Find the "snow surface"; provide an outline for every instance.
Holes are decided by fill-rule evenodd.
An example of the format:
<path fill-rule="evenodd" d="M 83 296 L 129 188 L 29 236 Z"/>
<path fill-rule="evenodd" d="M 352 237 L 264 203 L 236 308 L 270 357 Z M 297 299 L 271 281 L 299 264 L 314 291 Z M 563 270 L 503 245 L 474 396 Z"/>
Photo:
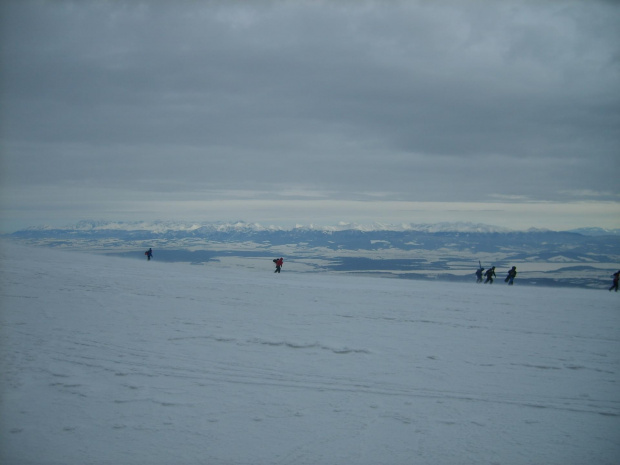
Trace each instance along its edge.
<path fill-rule="evenodd" d="M 491 285 L 434 283 L 394 279 L 294 273 L 275 275 L 269 262 L 263 270 L 162 263 L 134 260 L 1 244 L 1 344 L 0 464 L 573 464 L 620 464 L 620 295 L 604 291 L 527 287 L 497 282 Z"/>

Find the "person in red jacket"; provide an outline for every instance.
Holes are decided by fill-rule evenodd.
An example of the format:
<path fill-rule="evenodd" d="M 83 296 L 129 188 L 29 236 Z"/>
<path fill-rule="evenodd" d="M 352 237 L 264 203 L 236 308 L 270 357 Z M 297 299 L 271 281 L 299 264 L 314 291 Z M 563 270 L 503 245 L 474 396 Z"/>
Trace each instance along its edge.
<path fill-rule="evenodd" d="M 280 273 L 281 269 L 281 268 L 283 265 L 283 258 L 281 257 L 277 259 L 275 259 L 273 260 L 276 266 L 276 271 L 275 269 L 274 273 Z"/>

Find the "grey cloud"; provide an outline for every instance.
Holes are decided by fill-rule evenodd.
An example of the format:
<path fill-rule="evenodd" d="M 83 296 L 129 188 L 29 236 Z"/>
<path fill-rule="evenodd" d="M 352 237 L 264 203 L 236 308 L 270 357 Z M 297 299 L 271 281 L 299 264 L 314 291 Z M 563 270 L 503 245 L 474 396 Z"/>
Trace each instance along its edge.
<path fill-rule="evenodd" d="M 274 189 L 273 178 L 294 185 L 313 185 L 332 191 L 388 191 L 407 200 L 485 199 L 486 190 L 545 199 L 557 198 L 568 190 L 599 190 L 617 194 L 620 104 L 618 90 L 620 45 L 620 7 L 605 2 L 371 2 L 24 2 L 3 5 L 3 49 L 2 136 L 8 151 L 4 161 L 19 183 L 86 182 L 137 189 L 169 185 L 181 190 L 220 186 L 238 189 Z"/>

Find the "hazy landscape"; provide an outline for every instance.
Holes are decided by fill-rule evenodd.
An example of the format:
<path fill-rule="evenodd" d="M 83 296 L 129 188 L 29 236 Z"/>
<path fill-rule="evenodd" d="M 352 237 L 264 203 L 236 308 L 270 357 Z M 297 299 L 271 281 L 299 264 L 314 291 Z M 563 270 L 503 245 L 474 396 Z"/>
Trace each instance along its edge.
<path fill-rule="evenodd" d="M 482 224 L 458 223 L 388 225 L 375 223 L 367 225 L 341 223 L 333 226 L 301 225 L 289 229 L 250 223 L 103 222 L 86 221 L 64 228 L 35 227 L 15 232 L 10 237 L 25 244 L 87 251 L 145 260 L 143 252 L 151 246 L 154 250 L 154 260 L 168 262 L 182 262 L 208 266 L 271 269 L 273 257 L 284 257 L 286 272 L 322 272 L 372 275 L 408 279 L 472 282 L 479 261 L 485 269 L 496 265 L 497 278 L 501 283 L 511 265 L 518 268 L 517 283 L 532 285 L 585 287 L 599 289 L 609 287 L 612 275 L 620 266 L 620 231 L 595 228 L 572 231 L 529 230 L 515 231 Z"/>
<path fill-rule="evenodd" d="M 620 266 L 620 92 L 620 2 L 601 0 L 476 2 L 412 0 L 133 1 L 0 0 L 0 421 L 0 465 L 620 465 L 620 293 L 608 291 Z M 475 282 L 478 267 L 497 270 L 492 285 Z M 503 280 L 511 268 L 518 270 L 513 286 Z M 274 274 L 274 258 L 283 257 L 282 273 Z"/>

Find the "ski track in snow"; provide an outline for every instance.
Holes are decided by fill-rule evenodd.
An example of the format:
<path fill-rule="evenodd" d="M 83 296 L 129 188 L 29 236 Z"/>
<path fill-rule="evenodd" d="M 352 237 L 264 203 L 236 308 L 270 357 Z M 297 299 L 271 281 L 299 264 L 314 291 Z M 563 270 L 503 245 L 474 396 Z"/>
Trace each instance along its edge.
<path fill-rule="evenodd" d="M 611 464 L 620 462 L 620 301 L 617 294 L 601 291 L 493 285 L 431 283 L 377 278 L 306 274 L 274 275 L 268 262 L 262 271 L 143 262 L 3 244 L 0 250 L 1 341 L 0 463 L 37 464 L 410 464 Z"/>

